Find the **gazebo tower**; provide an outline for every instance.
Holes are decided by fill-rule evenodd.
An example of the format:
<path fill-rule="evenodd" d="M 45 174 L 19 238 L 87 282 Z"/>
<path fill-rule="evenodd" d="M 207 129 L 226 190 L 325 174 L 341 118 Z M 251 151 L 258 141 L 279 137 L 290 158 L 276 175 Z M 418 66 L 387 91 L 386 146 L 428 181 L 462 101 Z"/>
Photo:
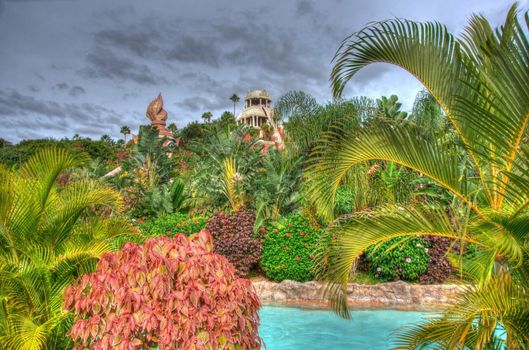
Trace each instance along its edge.
<path fill-rule="evenodd" d="M 264 125 L 267 124 L 272 126 L 273 124 L 271 119 L 273 111 L 271 107 L 271 98 L 268 92 L 263 89 L 258 90 L 253 90 L 248 92 L 245 97 L 245 105 L 242 111 L 237 117 L 237 122 L 240 124 L 245 124 L 256 128 L 260 128 Z"/>

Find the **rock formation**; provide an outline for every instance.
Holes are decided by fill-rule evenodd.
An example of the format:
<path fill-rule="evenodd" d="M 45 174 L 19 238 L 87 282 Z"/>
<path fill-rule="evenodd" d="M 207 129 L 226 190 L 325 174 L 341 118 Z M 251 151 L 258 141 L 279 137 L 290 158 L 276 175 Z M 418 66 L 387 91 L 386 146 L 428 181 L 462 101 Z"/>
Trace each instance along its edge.
<path fill-rule="evenodd" d="M 350 307 L 365 308 L 375 308 L 422 309 L 436 309 L 450 302 L 462 290 L 462 286 L 445 284 L 439 285 L 418 285 L 401 282 L 391 282 L 374 285 L 348 284 L 348 303 Z M 276 283 L 268 281 L 253 281 L 253 285 L 263 304 L 304 306 L 315 307 L 328 307 L 327 303 L 324 298 L 325 284 L 313 281 L 304 283 L 286 280 L 280 283 Z"/>

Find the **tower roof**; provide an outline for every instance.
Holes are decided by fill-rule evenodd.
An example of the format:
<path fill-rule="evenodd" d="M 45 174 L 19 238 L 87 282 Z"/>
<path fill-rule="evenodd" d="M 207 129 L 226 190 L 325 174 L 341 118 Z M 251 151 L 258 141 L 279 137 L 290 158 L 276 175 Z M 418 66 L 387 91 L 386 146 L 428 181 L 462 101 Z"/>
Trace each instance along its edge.
<path fill-rule="evenodd" d="M 271 97 L 268 92 L 264 89 L 260 89 L 258 90 L 254 90 L 247 92 L 246 97 L 245 95 L 245 100 L 247 100 L 255 98 L 260 98 L 264 99 L 269 100 L 271 101 Z"/>

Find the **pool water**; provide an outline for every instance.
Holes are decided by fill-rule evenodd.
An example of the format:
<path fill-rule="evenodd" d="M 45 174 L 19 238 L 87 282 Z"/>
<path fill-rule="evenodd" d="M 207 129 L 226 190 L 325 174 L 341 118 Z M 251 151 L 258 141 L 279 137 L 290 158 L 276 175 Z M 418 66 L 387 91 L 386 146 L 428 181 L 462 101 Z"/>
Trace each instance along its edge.
<path fill-rule="evenodd" d="M 260 335 L 264 341 L 267 350 L 302 350 L 323 349 L 328 350 L 375 349 L 388 349 L 392 348 L 391 337 L 394 331 L 405 325 L 419 322 L 422 318 L 432 314 L 417 312 L 389 310 L 351 310 L 352 320 L 345 320 L 335 315 L 332 311 L 322 310 L 315 310 L 286 307 L 276 307 L 264 306 L 260 311 L 261 322 Z"/>

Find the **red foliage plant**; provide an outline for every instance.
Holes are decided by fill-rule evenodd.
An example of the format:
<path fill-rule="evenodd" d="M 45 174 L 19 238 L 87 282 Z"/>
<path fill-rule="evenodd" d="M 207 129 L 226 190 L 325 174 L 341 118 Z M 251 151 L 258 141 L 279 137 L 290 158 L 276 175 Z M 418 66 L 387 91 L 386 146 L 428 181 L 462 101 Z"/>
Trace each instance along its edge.
<path fill-rule="evenodd" d="M 453 273 L 454 269 L 452 265 L 447 258 L 447 253 L 452 247 L 452 242 L 451 238 L 431 236 L 426 236 L 425 241 L 430 247 L 428 253 L 430 256 L 427 270 L 420 276 L 420 284 L 427 284 L 442 283 Z"/>
<path fill-rule="evenodd" d="M 258 334 L 259 317 L 257 311 L 261 304 L 249 281 L 236 276 L 234 267 L 223 257 L 212 252 L 213 243 L 209 231 L 203 230 L 189 238 L 182 234 L 174 237 L 158 237 L 147 240 L 143 245 L 128 243 L 118 252 L 103 255 L 97 266 L 96 272 L 79 277 L 75 284 L 67 288 L 64 296 L 66 308 L 74 313 L 75 319 L 70 335 L 75 343 L 74 349 L 142 349 L 158 347 L 162 349 L 261 349 L 262 342 Z"/>
<path fill-rule="evenodd" d="M 231 214 L 222 212 L 218 212 L 207 222 L 207 227 L 214 239 L 214 251 L 226 257 L 236 267 L 238 274 L 244 276 L 253 268 L 258 266 L 261 257 L 262 249 L 262 244 L 258 238 L 254 235 L 253 230 L 255 219 L 255 214 L 249 210 L 242 209 Z"/>

